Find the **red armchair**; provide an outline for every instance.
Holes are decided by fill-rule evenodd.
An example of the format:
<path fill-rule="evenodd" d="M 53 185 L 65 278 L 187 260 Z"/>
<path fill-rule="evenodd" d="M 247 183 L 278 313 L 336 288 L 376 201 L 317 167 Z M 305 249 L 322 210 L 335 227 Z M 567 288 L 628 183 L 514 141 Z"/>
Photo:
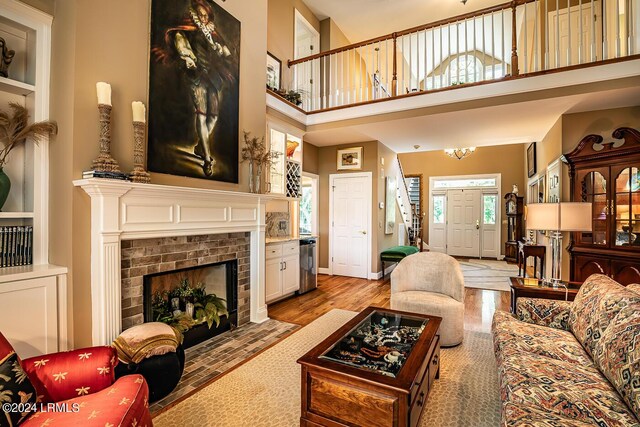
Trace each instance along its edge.
<path fill-rule="evenodd" d="M 23 360 L 21 364 L 38 395 L 38 407 L 43 410 L 34 413 L 19 425 L 29 427 L 45 425 L 49 427 L 89 426 L 136 427 L 152 427 L 152 422 L 148 407 L 148 387 L 143 377 L 139 375 L 129 375 L 114 381 L 114 368 L 118 362 L 115 349 L 105 346 L 45 355 Z M 13 348 L 0 332 L 0 359 L 13 352 Z"/>

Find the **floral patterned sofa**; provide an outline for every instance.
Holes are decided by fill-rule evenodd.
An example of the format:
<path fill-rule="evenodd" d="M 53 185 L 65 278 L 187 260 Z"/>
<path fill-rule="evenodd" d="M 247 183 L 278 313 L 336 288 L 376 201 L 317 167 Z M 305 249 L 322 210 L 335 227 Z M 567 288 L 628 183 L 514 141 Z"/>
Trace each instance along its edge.
<path fill-rule="evenodd" d="M 500 382 L 503 426 L 640 426 L 640 285 L 630 285 L 625 288 L 605 275 L 591 275 L 583 285 L 573 302 L 518 298 L 516 315 L 500 311 L 496 312 L 493 319 L 492 332 Z"/>

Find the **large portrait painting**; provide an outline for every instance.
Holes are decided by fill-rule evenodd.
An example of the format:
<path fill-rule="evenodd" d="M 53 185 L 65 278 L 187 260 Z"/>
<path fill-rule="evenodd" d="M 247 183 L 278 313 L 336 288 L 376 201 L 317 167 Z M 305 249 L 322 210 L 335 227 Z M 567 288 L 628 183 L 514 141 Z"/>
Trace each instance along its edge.
<path fill-rule="evenodd" d="M 234 183 L 238 183 L 239 90 L 240 22 L 211 0 L 153 0 L 151 14 L 150 54 L 148 167 L 150 171 Z"/>

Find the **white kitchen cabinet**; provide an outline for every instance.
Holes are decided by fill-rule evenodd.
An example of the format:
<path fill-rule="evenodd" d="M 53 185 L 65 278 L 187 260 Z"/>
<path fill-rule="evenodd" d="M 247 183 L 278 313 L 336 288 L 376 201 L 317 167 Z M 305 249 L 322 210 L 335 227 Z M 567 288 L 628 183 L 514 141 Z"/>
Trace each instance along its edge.
<path fill-rule="evenodd" d="M 299 241 L 295 240 L 282 243 L 274 243 L 266 245 L 265 276 L 266 282 L 265 299 L 267 303 L 272 302 L 281 298 L 292 294 L 298 290 L 300 285 L 299 258 Z"/>

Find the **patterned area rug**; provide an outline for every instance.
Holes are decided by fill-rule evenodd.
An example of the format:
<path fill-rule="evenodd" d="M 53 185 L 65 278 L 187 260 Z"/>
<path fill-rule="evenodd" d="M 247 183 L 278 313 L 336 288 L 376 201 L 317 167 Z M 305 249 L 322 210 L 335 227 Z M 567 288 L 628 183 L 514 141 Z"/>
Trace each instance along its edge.
<path fill-rule="evenodd" d="M 300 409 L 300 368 L 296 360 L 354 316 L 355 312 L 334 309 L 282 341 L 155 418 L 153 422 L 155 427 L 187 425 L 238 427 L 250 426 L 261 427 L 291 427 L 299 425 Z M 466 331 L 463 345 L 450 349 L 442 349 L 441 377 L 429 398 L 420 427 L 435 426 L 498 426 L 500 422 L 500 404 L 497 375 L 490 335 Z"/>
<path fill-rule="evenodd" d="M 514 277 L 518 275 L 518 267 L 514 264 L 509 264 L 505 261 L 472 259 L 458 259 L 465 279 L 465 287 L 470 288 L 487 289 L 501 291 L 510 291 L 510 277 Z"/>

